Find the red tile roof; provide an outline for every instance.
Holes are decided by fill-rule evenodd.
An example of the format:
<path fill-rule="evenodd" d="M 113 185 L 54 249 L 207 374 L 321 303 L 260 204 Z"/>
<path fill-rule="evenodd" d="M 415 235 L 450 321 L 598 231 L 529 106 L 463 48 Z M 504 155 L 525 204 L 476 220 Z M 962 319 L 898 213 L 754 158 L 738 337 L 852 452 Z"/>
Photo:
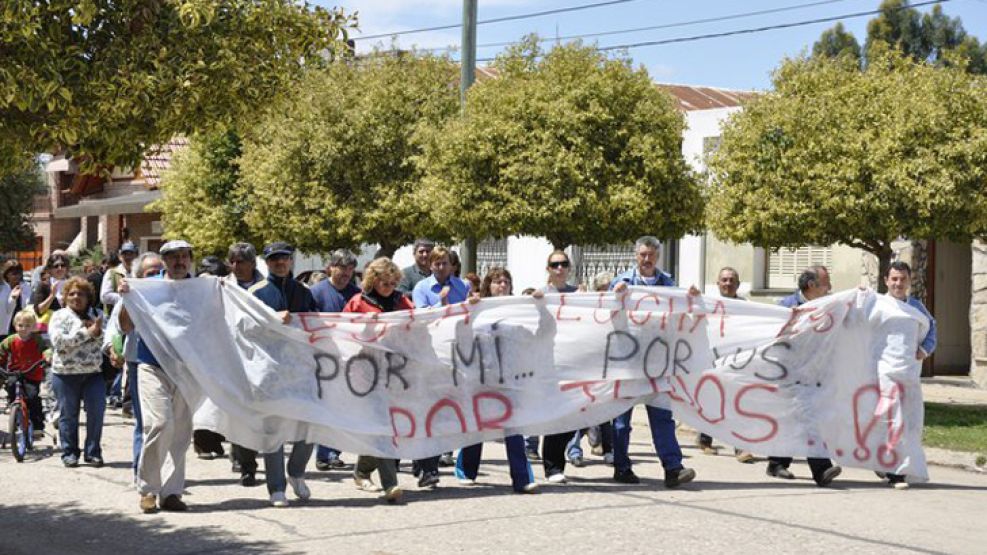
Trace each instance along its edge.
<path fill-rule="evenodd" d="M 161 174 L 166 170 L 170 168 L 174 153 L 188 146 L 189 142 L 185 137 L 175 136 L 167 144 L 153 146 L 146 152 L 140 168 L 140 176 L 143 178 L 149 189 L 156 189 L 160 183 Z"/>

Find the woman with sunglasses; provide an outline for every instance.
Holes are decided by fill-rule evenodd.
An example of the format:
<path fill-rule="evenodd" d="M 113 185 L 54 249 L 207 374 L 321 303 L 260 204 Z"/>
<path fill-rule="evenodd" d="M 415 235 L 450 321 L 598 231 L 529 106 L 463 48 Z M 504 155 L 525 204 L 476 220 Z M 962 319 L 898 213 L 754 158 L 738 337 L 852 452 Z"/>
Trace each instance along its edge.
<path fill-rule="evenodd" d="M 49 273 L 49 278 L 55 297 L 59 304 L 59 307 L 64 306 L 64 302 L 62 290 L 70 275 L 71 262 L 69 256 L 59 253 L 51 256 L 48 261 L 46 266 Z M 53 308 L 56 312 L 58 308 Z"/>
<path fill-rule="evenodd" d="M 565 483 L 566 479 L 564 473 L 566 462 L 565 455 L 567 446 L 574 436 L 575 431 L 569 431 L 545 436 L 542 455 L 544 472 L 548 482 L 558 484 Z M 552 294 L 577 292 L 578 288 L 568 282 L 571 265 L 569 257 L 564 251 L 556 250 L 549 255 L 546 267 L 548 274 L 548 283 L 540 290 L 544 293 Z M 575 466 L 582 466 L 581 456 L 578 461 L 574 461 Z"/>
<path fill-rule="evenodd" d="M 525 440 L 523 436 L 518 434 L 505 437 L 504 442 L 507 454 L 513 488 L 516 493 L 535 493 L 537 489 L 529 461 L 525 453 Z M 482 453 L 482 443 L 462 447 L 458 454 L 455 467 L 455 474 L 460 483 L 464 485 L 474 485 L 478 474 Z M 492 268 L 485 277 L 480 287 L 480 298 L 512 295 L 512 275 L 504 268 Z"/>

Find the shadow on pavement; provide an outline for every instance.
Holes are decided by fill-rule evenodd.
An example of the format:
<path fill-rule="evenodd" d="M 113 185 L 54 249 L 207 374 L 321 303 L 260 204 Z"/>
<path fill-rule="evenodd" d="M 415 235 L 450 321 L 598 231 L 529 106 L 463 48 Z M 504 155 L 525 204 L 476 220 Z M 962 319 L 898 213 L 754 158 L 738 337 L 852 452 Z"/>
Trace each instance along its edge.
<path fill-rule="evenodd" d="M 39 553 L 72 553 L 80 555 L 115 553 L 128 553 L 182 555 L 232 552 L 241 555 L 272 553 L 287 555 L 293 553 L 280 549 L 274 542 L 246 542 L 216 526 L 176 526 L 153 515 L 146 515 L 138 519 L 108 512 L 95 512 L 72 503 L 39 505 L 27 504 L 20 505 L 3 503 L 0 507 L 0 512 L 3 516 L 2 551 L 5 555 L 35 555 Z M 188 515 L 190 523 L 195 519 L 193 513 Z"/>

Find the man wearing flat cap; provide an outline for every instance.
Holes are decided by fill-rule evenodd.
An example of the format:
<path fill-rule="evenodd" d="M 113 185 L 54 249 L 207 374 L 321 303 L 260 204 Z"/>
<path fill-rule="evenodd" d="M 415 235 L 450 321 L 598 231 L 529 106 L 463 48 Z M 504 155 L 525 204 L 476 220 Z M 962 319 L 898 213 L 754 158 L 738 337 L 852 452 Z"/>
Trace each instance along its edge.
<path fill-rule="evenodd" d="M 278 313 L 286 325 L 290 321 L 292 313 L 307 312 L 317 312 L 318 308 L 313 296 L 309 289 L 295 280 L 292 274 L 294 248 L 286 242 L 276 242 L 266 245 L 263 252 L 268 269 L 268 278 L 251 287 L 248 291 Z M 305 468 L 313 450 L 313 444 L 297 441 L 292 444 L 292 451 L 287 464 L 287 479 L 285 475 L 284 450 L 283 446 L 275 452 L 264 454 L 266 480 L 271 503 L 274 507 L 287 507 L 288 503 L 285 494 L 286 486 L 290 484 L 296 496 L 302 500 L 310 498 L 310 491 L 304 480 Z"/>
<path fill-rule="evenodd" d="M 186 455 L 191 443 L 193 430 L 192 411 L 173 380 L 162 367 L 143 339 L 137 334 L 138 384 L 143 422 L 143 448 L 138 461 L 136 483 L 140 496 L 140 509 L 146 513 L 156 512 L 157 508 L 169 511 L 183 511 L 188 508 L 181 498 L 184 487 Z M 164 280 L 179 280 L 192 278 L 192 246 L 184 240 L 166 242 L 159 250 L 165 269 Z M 127 311 L 124 307 L 119 313 L 120 330 L 127 334 L 135 327 Z M 130 291 L 128 282 L 124 278 L 119 285 L 119 294 L 126 295 Z M 170 454 L 173 463 L 166 468 L 165 462 Z"/>

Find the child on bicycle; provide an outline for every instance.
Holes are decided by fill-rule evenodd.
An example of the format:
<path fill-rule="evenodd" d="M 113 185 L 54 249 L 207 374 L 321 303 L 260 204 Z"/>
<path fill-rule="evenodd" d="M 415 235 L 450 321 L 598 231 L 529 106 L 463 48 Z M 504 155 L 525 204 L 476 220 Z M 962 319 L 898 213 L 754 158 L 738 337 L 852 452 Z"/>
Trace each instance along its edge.
<path fill-rule="evenodd" d="M 44 366 L 36 363 L 50 357 L 50 347 L 36 330 L 37 320 L 32 310 L 22 310 L 14 316 L 15 333 L 5 338 L 0 344 L 0 365 L 10 371 L 24 371 L 34 367 L 25 377 L 25 392 L 30 416 L 36 437 L 43 436 L 44 420 L 41 398 L 39 394 L 40 386 L 44 379 Z M 14 382 L 10 381 L 6 385 L 8 403 L 13 402 L 15 394 Z"/>

